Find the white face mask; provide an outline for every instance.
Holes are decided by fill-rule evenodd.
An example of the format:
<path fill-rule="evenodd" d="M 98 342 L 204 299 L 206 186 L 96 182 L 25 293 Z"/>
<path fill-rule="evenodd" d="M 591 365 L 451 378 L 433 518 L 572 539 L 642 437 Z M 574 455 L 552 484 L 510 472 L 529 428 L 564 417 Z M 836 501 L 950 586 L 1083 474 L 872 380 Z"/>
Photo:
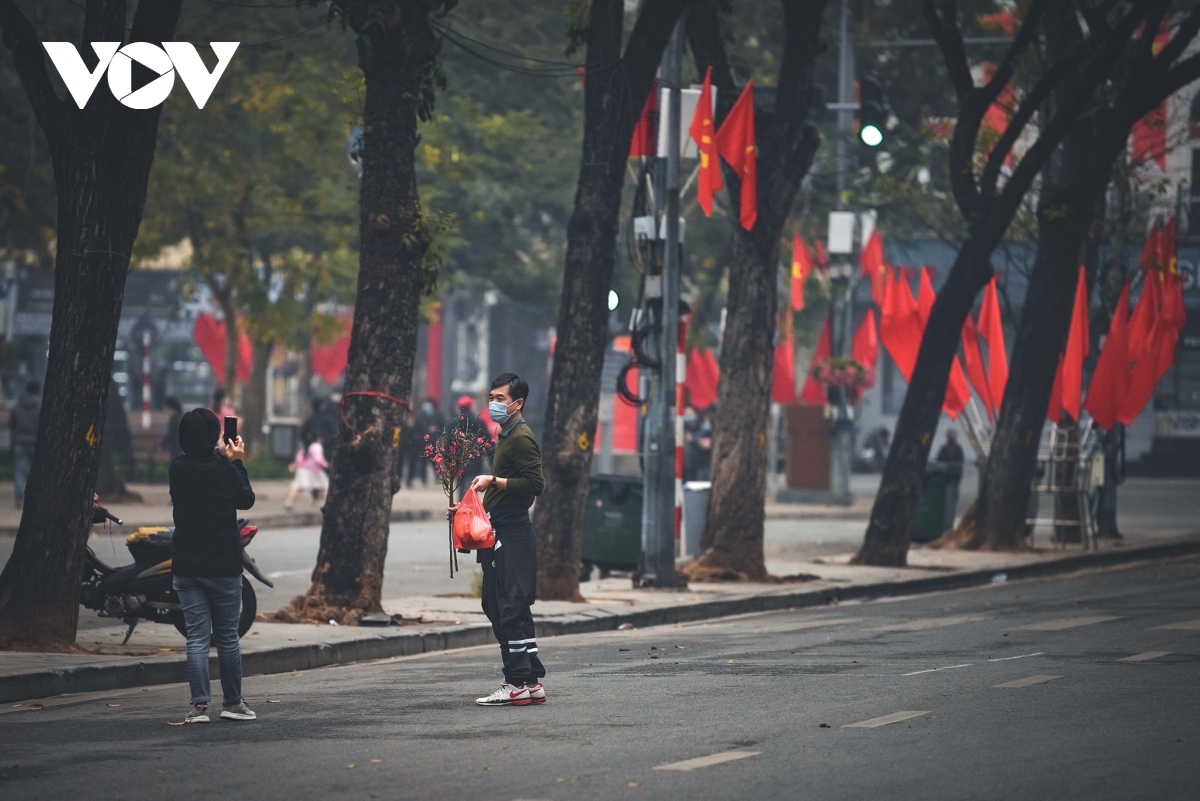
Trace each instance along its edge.
<path fill-rule="evenodd" d="M 517 401 L 507 404 L 497 401 L 491 401 L 488 406 L 489 416 L 496 423 L 502 425 L 508 421 L 511 416 L 508 411 L 508 407 L 516 403 Z"/>

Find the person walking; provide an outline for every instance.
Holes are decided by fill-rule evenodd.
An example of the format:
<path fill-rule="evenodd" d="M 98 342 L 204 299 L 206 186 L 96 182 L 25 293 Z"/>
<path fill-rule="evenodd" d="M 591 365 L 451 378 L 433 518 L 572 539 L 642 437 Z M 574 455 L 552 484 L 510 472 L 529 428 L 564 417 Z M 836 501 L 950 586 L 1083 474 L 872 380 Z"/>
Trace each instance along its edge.
<path fill-rule="evenodd" d="M 957 441 L 958 435 L 956 429 L 948 429 L 946 433 L 946 440 L 937 453 L 936 460 L 941 466 L 947 477 L 943 514 L 943 529 L 952 529 L 955 523 L 959 493 L 959 487 L 963 473 L 965 461 L 964 451 Z"/>
<path fill-rule="evenodd" d="M 491 623 L 501 650 L 504 680 L 498 690 L 475 701 L 482 706 L 520 706 L 545 703 L 546 695 L 542 680 L 547 673 L 540 659 L 531 607 L 536 597 L 536 539 L 528 511 L 544 487 L 540 448 L 522 413 L 529 391 L 528 383 L 514 373 L 504 373 L 493 380 L 489 397 L 489 417 L 501 427 L 491 473 L 474 478 L 469 489 L 484 493 L 483 503 L 495 531 L 495 546 L 476 552 L 483 571 L 482 608 Z M 457 505 L 449 507 L 448 517 L 452 519 Z"/>
<path fill-rule="evenodd" d="M 325 471 L 328 467 L 321 442 L 313 430 L 303 434 L 303 446 L 297 453 L 289 469 L 294 475 L 284 506 L 285 513 L 291 514 L 297 496 L 301 493 L 311 493 L 313 502 L 319 504 L 328 488 L 328 477 Z"/>
<path fill-rule="evenodd" d="M 182 407 L 180 401 L 174 397 L 167 397 L 163 403 L 172 412 L 167 424 L 167 429 L 164 437 L 160 444 L 161 448 L 169 453 L 169 457 L 172 461 L 182 455 L 183 451 L 179 443 L 179 425 L 182 418 Z"/>
<path fill-rule="evenodd" d="M 184 414 L 180 422 L 180 443 L 184 454 L 170 464 L 169 481 L 175 528 L 173 536 L 173 585 L 181 604 L 187 635 L 186 666 L 192 705 L 184 723 L 209 723 L 208 705 L 210 701 L 209 660 L 210 641 L 217 646 L 223 699 L 222 719 L 243 721 L 257 719 L 242 695 L 242 667 L 238 630 L 241 612 L 242 576 L 242 548 L 237 522 L 237 510 L 251 509 L 256 499 L 243 463 L 244 445 L 241 437 L 217 445 L 223 424 L 210 409 L 198 408 Z"/>
<path fill-rule="evenodd" d="M 14 493 L 16 509 L 22 509 L 26 487 L 32 463 L 39 423 L 42 399 L 40 382 L 31 379 L 26 385 L 25 394 L 19 397 L 10 414 L 9 422 L 11 447 L 14 461 Z"/>

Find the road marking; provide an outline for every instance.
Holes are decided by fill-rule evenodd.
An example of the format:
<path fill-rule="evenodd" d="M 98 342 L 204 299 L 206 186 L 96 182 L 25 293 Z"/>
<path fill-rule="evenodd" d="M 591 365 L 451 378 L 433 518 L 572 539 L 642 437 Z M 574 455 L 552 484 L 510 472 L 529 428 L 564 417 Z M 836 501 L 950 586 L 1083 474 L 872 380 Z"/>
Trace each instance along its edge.
<path fill-rule="evenodd" d="M 1041 631 L 1058 631 L 1121 619 L 1120 616 L 1108 616 L 1100 615 L 1058 619 L 1018 627 L 1014 630 Z"/>
<path fill-rule="evenodd" d="M 911 719 L 929 714 L 929 711 L 899 711 L 891 714 L 843 726 L 842 728 L 862 728 L 871 729 Z"/>
<path fill-rule="evenodd" d="M 1156 659 L 1169 654 L 1171 652 L 1152 651 L 1142 653 L 1121 658 L 1115 661 L 1122 662 L 1141 662 Z"/>
<path fill-rule="evenodd" d="M 911 676 L 953 669 L 969 667 L 972 664 L 968 663 L 966 664 L 962 664 L 935 668 L 931 669 L 915 671 L 913 672 L 902 674 L 902 676 Z"/>
<path fill-rule="evenodd" d="M 1034 657 L 1044 655 L 1044 652 L 1035 652 L 1037 653 L 1000 658 L 992 658 L 987 661 L 991 662 L 999 662 Z"/>
<path fill-rule="evenodd" d="M 1181 630 L 1200 631 L 1200 619 L 1185 621 L 1155 627 L 1155 630 Z"/>
<path fill-rule="evenodd" d="M 987 615 L 977 614 L 969 614 L 934 618 L 925 618 L 912 620 L 907 622 L 880 627 L 877 631 L 900 632 L 920 631 L 945 627 L 980 621 L 986 619 Z"/>
<path fill-rule="evenodd" d="M 657 766 L 653 770 L 689 771 L 756 756 L 762 752 L 740 751 L 726 751 L 706 756 Z"/>
<path fill-rule="evenodd" d="M 1044 684 L 1050 681 L 1062 678 L 1062 676 L 1056 675 L 1043 675 L 1039 674 L 1025 678 L 1014 680 L 1000 684 L 994 685 L 995 688 L 1008 689 L 1014 689 L 1021 688 L 1037 684 Z"/>

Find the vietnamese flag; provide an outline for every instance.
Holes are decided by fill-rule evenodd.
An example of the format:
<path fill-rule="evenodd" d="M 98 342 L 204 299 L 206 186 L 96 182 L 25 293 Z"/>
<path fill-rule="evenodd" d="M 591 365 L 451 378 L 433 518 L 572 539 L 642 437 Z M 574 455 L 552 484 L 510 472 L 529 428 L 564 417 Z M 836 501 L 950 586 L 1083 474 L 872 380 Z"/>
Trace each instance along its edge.
<path fill-rule="evenodd" d="M 1110 431 L 1118 420 L 1118 415 L 1129 383 L 1129 346 L 1128 339 L 1130 283 L 1127 279 L 1118 300 L 1111 321 L 1109 331 L 1096 364 L 1089 386 L 1085 404 L 1085 408 L 1100 428 Z"/>
<path fill-rule="evenodd" d="M 1155 278 L 1156 272 L 1146 272 L 1138 302 L 1129 320 L 1127 332 L 1128 352 L 1128 372 L 1124 375 L 1127 385 L 1117 413 L 1117 420 L 1126 425 L 1131 425 L 1153 396 L 1157 385 L 1159 360 L 1156 345 L 1159 311 L 1161 304 L 1159 283 Z"/>
<path fill-rule="evenodd" d="M 226 354 L 226 320 L 217 320 L 213 314 L 201 313 L 197 315 L 193 331 L 194 340 L 209 363 L 218 382 L 224 381 Z M 252 358 L 252 345 L 245 331 L 238 331 L 237 354 L 235 369 L 235 380 L 240 383 L 247 381 L 250 375 Z"/>
<path fill-rule="evenodd" d="M 991 390 L 986 372 L 975 325 L 969 314 L 964 323 L 962 331 L 962 338 L 963 360 L 967 377 L 971 386 L 980 398 L 985 408 L 989 421 L 994 421 L 996 413 L 995 403 L 991 395 Z"/>
<path fill-rule="evenodd" d="M 772 381 L 772 402 L 782 404 L 792 404 L 796 403 L 794 341 L 792 319 L 792 312 L 789 308 L 785 313 L 784 321 L 779 332 L 779 340 L 774 350 L 774 359 Z"/>
<path fill-rule="evenodd" d="M 798 233 L 794 231 L 791 265 L 791 285 L 790 306 L 793 311 L 801 311 L 804 307 L 804 285 L 812 270 L 812 259 L 807 247 Z"/>
<path fill-rule="evenodd" d="M 956 420 L 958 415 L 964 411 L 970 399 L 970 392 L 967 379 L 960 362 L 956 354 L 953 360 L 944 398 L 942 410 L 949 416 L 951 420 Z"/>
<path fill-rule="evenodd" d="M 1073 420 L 1078 421 L 1081 407 L 1083 363 L 1089 351 L 1088 312 L 1088 292 L 1085 269 L 1081 266 L 1079 270 L 1069 333 L 1065 349 L 1061 357 L 1048 408 L 1047 418 L 1056 425 L 1064 413 Z"/>
<path fill-rule="evenodd" d="M 879 356 L 879 340 L 874 309 L 868 308 L 852 340 L 851 347 L 851 357 L 863 367 L 867 374 L 867 388 L 873 385 Z M 859 393 L 853 393 L 850 399 L 851 403 L 858 403 Z"/>
<path fill-rule="evenodd" d="M 880 340 L 906 382 L 910 381 L 918 353 L 922 330 L 917 304 L 907 280 L 898 271 L 893 280 L 888 281 L 881 310 L 880 329 Z"/>
<path fill-rule="evenodd" d="M 881 233 L 876 229 L 871 234 L 860 255 L 860 266 L 865 277 L 870 281 L 872 300 L 878 305 L 882 304 L 886 286 L 885 282 L 886 266 L 884 258 L 883 241 Z"/>
<path fill-rule="evenodd" d="M 689 133 L 692 140 L 696 143 L 700 160 L 697 182 L 697 199 L 706 216 L 711 216 L 714 194 L 724 186 L 716 148 L 711 85 L 711 75 L 712 69 L 710 65 L 706 71 L 697 107 L 690 124 Z"/>
<path fill-rule="evenodd" d="M 1156 349 L 1158 356 L 1156 375 L 1158 380 L 1162 379 L 1168 371 L 1175 358 L 1179 334 L 1186 322 L 1186 315 L 1182 293 L 1182 278 L 1177 274 L 1160 275 L 1160 328 Z"/>
<path fill-rule="evenodd" d="M 998 414 L 1001 407 L 1008 375 L 1007 355 L 999 304 L 996 278 L 994 276 L 985 288 L 983 302 L 978 320 L 978 334 L 988 345 L 987 373 L 991 399 Z"/>
<path fill-rule="evenodd" d="M 831 317 L 827 315 L 818 344 L 814 352 L 811 365 L 802 390 L 800 399 L 803 404 L 812 405 L 825 405 L 827 401 L 824 389 L 812 376 L 812 368 L 831 356 Z"/>
<path fill-rule="evenodd" d="M 740 181 L 739 210 L 740 223 L 745 230 L 752 229 L 757 219 L 757 197 L 756 142 L 754 112 L 753 81 L 750 80 L 722 124 L 716 136 L 716 147 L 721 156 L 738 175 Z"/>
<path fill-rule="evenodd" d="M 659 93 L 657 79 L 654 79 L 633 132 L 629 153 L 629 157 L 654 157 L 657 153 L 657 130 L 653 120 L 658 111 L 658 97 Z"/>

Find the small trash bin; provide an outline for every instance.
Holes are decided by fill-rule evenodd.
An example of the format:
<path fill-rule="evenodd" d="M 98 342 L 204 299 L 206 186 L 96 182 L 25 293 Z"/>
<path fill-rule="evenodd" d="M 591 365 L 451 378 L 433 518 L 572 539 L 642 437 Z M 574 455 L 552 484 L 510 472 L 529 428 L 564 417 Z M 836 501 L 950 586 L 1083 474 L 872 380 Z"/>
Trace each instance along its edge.
<path fill-rule="evenodd" d="M 683 503 L 682 514 L 683 518 L 682 549 L 683 557 L 699 557 L 701 537 L 706 523 L 707 508 L 711 492 L 711 481 L 692 481 L 683 483 Z"/>
<path fill-rule="evenodd" d="M 945 505 L 947 487 L 951 480 L 950 476 L 935 463 L 931 463 L 925 472 L 921 502 L 914 525 L 911 538 L 912 542 L 923 543 L 935 540 L 945 531 Z"/>
<path fill-rule="evenodd" d="M 585 508 L 582 553 L 584 575 L 589 574 L 592 566 L 599 566 L 602 571 L 615 570 L 637 570 L 641 555 L 641 536 L 643 497 L 643 484 L 640 476 L 592 475 L 589 481 L 589 492 Z"/>

